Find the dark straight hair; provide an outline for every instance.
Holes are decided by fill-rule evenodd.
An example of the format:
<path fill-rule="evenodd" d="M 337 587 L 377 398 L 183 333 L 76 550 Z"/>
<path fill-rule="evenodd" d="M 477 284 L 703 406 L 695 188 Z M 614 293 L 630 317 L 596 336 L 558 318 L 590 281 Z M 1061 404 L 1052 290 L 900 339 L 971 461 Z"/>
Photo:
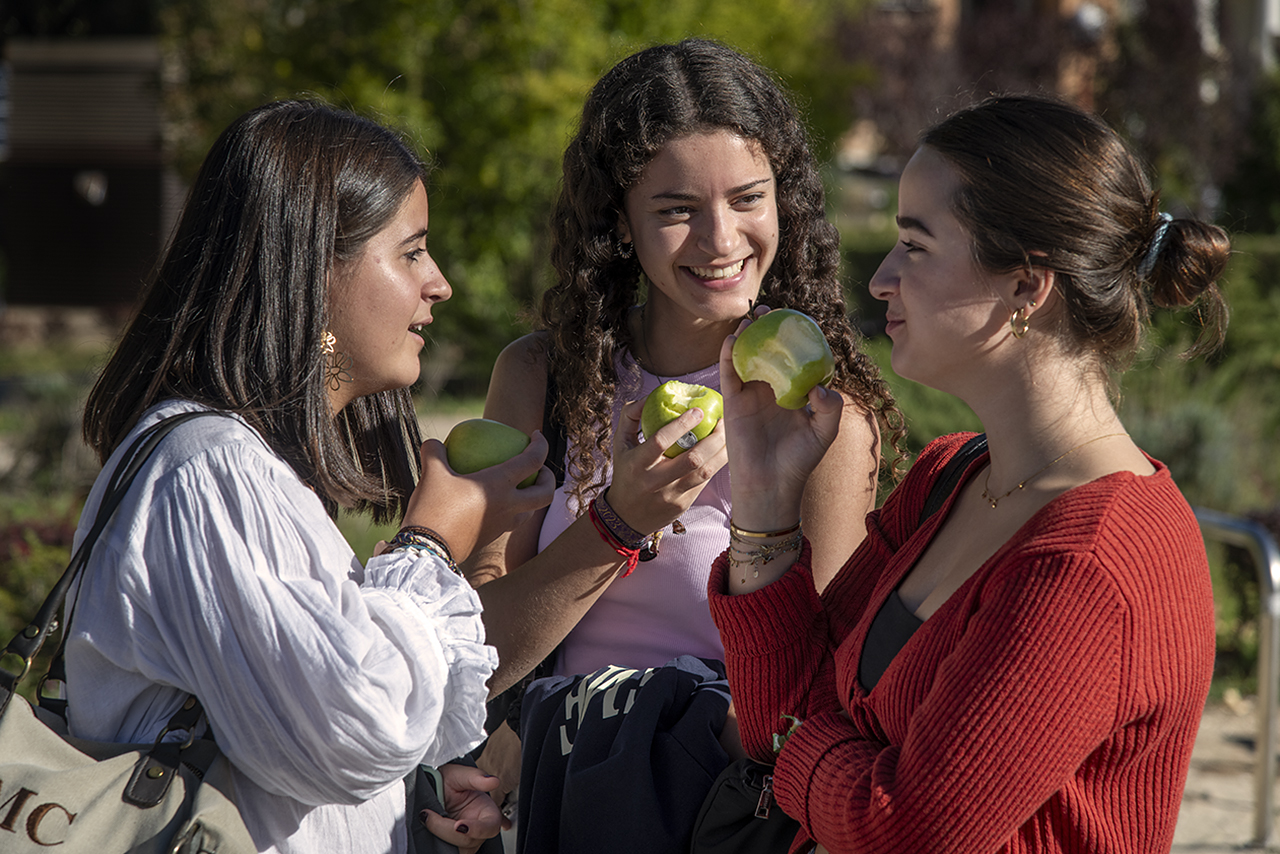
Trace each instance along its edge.
<path fill-rule="evenodd" d="M 339 506 L 372 511 L 379 522 L 398 518 L 419 475 L 419 429 L 408 388 L 358 398 L 335 417 L 326 392 L 321 347 L 328 320 L 329 282 L 337 264 L 358 259 L 368 240 L 390 222 L 426 172 L 423 162 L 395 133 L 370 120 L 312 101 L 284 101 L 267 104 L 239 117 L 215 142 L 196 177 L 171 243 L 147 285 L 140 306 L 87 399 L 83 427 L 87 442 L 104 462 L 148 408 L 176 397 L 242 415 L 318 494 L 332 514 Z"/>

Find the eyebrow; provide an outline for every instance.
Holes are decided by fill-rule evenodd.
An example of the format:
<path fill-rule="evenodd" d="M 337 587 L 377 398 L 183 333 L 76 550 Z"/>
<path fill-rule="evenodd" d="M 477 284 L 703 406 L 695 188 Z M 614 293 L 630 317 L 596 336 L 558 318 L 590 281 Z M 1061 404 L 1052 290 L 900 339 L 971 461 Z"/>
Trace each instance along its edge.
<path fill-rule="evenodd" d="M 416 232 L 402 241 L 400 246 L 406 246 L 417 242 L 428 235 L 428 229 L 421 229 Z"/>
<path fill-rule="evenodd" d="M 657 200 L 696 201 L 700 198 L 696 194 L 672 191 L 655 193 L 650 199 Z M 727 195 L 736 195 L 762 185 L 772 183 L 773 177 L 764 177 L 730 189 Z"/>
<path fill-rule="evenodd" d="M 895 218 L 899 228 L 905 230 L 911 230 L 918 231 L 929 237 L 934 236 L 921 220 L 912 217 L 896 216 Z"/>

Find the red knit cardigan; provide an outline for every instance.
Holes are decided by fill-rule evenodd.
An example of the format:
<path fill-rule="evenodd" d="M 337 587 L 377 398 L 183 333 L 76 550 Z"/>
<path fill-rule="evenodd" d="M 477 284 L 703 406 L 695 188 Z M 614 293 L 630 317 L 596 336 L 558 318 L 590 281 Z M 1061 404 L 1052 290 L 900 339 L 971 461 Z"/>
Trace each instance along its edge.
<path fill-rule="evenodd" d="M 776 800 L 803 825 L 792 851 L 820 842 L 833 854 L 887 852 L 1156 852 L 1170 849 L 1196 730 L 1209 689 L 1214 653 L 1214 609 L 1205 549 L 1194 516 L 1162 463 L 1150 477 L 1118 472 L 1066 492 L 1045 506 L 919 628 L 868 695 L 857 682 L 859 656 L 872 619 L 933 536 L 951 501 L 917 530 L 917 520 L 929 488 L 968 435 L 956 434 L 932 442 L 882 508 L 867 517 L 867 538 L 820 598 L 814 590 L 807 543 L 799 561 L 782 579 L 753 594 L 725 596 L 727 559 L 718 558 L 710 580 L 710 606 L 724 641 L 729 676 L 747 750 L 772 762 L 771 733 L 783 730 L 782 713 L 804 719 L 775 761 Z"/>

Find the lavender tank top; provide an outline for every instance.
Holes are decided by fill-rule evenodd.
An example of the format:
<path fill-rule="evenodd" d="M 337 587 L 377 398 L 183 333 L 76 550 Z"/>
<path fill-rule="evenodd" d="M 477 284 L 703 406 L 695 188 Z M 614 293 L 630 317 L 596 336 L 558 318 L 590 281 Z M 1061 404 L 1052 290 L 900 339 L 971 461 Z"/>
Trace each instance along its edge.
<path fill-rule="evenodd" d="M 608 665 L 639 669 L 661 666 L 681 654 L 723 660 L 723 646 L 708 609 L 707 588 L 711 564 L 728 545 L 728 523 L 730 508 L 729 470 L 727 465 L 713 476 L 691 507 L 680 518 L 687 532 L 676 536 L 666 527 L 657 558 L 639 564 L 629 577 L 616 579 L 562 643 L 555 670 L 557 675 L 586 674 Z M 624 401 L 641 399 L 663 382 L 674 379 L 720 390 L 718 364 L 681 377 L 658 377 L 641 369 L 628 354 L 618 357 L 619 393 L 614 407 L 613 426 L 616 431 Z M 567 484 L 557 491 L 540 530 L 539 552 L 572 523 L 577 516 L 567 500 Z"/>

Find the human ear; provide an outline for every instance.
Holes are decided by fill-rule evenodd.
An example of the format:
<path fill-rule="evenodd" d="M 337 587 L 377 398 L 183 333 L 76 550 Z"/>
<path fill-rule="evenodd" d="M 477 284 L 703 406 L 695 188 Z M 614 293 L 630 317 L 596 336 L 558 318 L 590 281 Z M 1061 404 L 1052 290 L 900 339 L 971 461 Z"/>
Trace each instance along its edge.
<path fill-rule="evenodd" d="M 632 242 L 632 238 L 629 225 L 624 214 L 619 212 L 617 224 L 617 235 L 621 243 L 628 243 Z"/>
<path fill-rule="evenodd" d="M 1055 272 L 1049 268 L 1032 264 L 1026 267 L 1018 273 L 1013 294 L 1013 302 L 1014 306 L 1044 307 L 1052 294 L 1055 280 Z"/>

